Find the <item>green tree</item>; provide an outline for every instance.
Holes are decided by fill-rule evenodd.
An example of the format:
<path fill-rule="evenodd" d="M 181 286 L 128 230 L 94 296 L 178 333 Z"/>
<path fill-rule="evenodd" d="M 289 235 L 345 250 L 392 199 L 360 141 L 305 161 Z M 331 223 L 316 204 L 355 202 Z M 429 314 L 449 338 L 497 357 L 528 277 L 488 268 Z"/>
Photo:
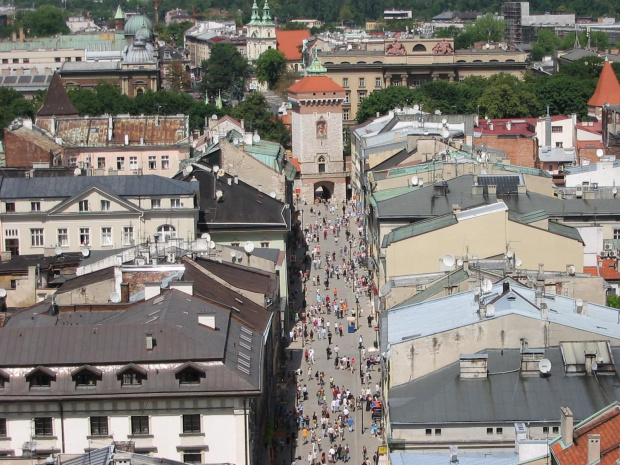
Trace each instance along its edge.
<path fill-rule="evenodd" d="M 33 11 L 24 12 L 18 20 L 24 28 L 25 31 L 28 36 L 45 37 L 61 33 L 68 33 L 69 30 L 65 23 L 68 16 L 67 11 L 51 5 L 43 5 Z"/>
<path fill-rule="evenodd" d="M 245 123 L 245 127 L 252 131 L 256 130 L 261 137 L 267 140 L 278 142 L 285 147 L 290 146 L 290 134 L 280 119 L 274 117 L 269 111 L 269 107 L 267 102 L 262 94 L 258 92 L 251 92 L 246 95 L 245 99 L 241 102 L 232 110 L 231 115 L 239 120 L 243 119 Z"/>
<path fill-rule="evenodd" d="M 269 88 L 272 89 L 286 69 L 286 58 L 283 52 L 275 49 L 269 49 L 262 53 L 259 57 L 256 63 L 256 70 L 257 76 L 260 82 L 266 82 Z"/>
<path fill-rule="evenodd" d="M 538 37 L 536 42 L 533 46 L 530 56 L 532 60 L 539 61 L 546 55 L 553 55 L 560 45 L 562 41 L 551 29 L 543 29 L 538 30 Z"/>
<path fill-rule="evenodd" d="M 592 78 L 588 79 L 562 74 L 537 78 L 536 95 L 542 106 L 549 106 L 551 114 L 577 114 L 579 118 L 583 118 L 587 116 L 587 103 L 596 88 L 596 79 Z"/>
<path fill-rule="evenodd" d="M 179 60 L 175 60 L 170 63 L 166 69 L 166 73 L 165 77 L 169 85 L 169 90 L 175 92 L 186 91 L 191 89 L 191 79 L 188 72 L 185 69 L 183 65 Z"/>
<path fill-rule="evenodd" d="M 230 100 L 237 99 L 243 94 L 245 80 L 249 77 L 250 69 L 247 60 L 240 53 L 235 46 L 229 43 L 217 43 L 211 49 L 211 53 L 210 58 L 202 62 L 202 73 L 201 90 L 208 93 L 212 96 L 217 95 L 220 91 L 224 97 Z"/>
<path fill-rule="evenodd" d="M 0 111 L 0 127 L 3 128 L 7 127 L 14 119 L 20 117 L 33 118 L 35 109 L 31 101 L 26 100 L 21 93 L 11 88 L 4 87 L 0 87 L 0 107 L 3 111 Z M 4 139 L 4 132 L 0 130 L 0 139 Z"/>
<path fill-rule="evenodd" d="M 495 118 L 516 117 L 525 116 L 527 109 L 523 106 L 518 94 L 507 84 L 501 84 L 488 87 L 478 101 L 480 107 L 480 111 L 491 118 Z"/>
<path fill-rule="evenodd" d="M 460 49 L 471 47 L 476 42 L 485 41 L 496 42 L 501 41 L 505 38 L 506 24 L 505 20 L 499 20 L 490 14 L 485 15 L 485 16 L 478 18 L 474 24 L 466 27 L 455 38 L 455 48 Z"/>
<path fill-rule="evenodd" d="M 184 21 L 180 23 L 172 23 L 166 26 L 161 23 L 157 23 L 155 27 L 156 32 L 158 32 L 158 39 L 162 40 L 168 44 L 172 44 L 182 48 L 184 41 L 184 34 L 187 29 L 191 28 L 194 24 L 192 21 Z"/>
<path fill-rule="evenodd" d="M 616 295 L 610 295 L 608 296 L 607 297 L 607 306 L 615 308 L 620 308 L 620 297 Z"/>
<path fill-rule="evenodd" d="M 417 94 L 414 90 L 401 86 L 391 86 L 374 92 L 373 92 L 359 105 L 356 117 L 357 123 L 362 123 L 373 117 L 378 113 L 382 115 L 399 106 L 403 107 L 413 103 Z"/>

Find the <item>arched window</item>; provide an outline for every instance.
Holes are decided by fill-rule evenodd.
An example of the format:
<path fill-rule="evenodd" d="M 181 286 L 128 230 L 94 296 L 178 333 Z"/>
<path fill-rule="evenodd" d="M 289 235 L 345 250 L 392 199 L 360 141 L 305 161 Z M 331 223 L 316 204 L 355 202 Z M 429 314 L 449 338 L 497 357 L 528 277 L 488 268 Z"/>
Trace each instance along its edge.
<path fill-rule="evenodd" d="M 143 95 L 144 91 L 144 89 L 142 88 L 138 88 L 136 92 L 136 95 Z"/>
<path fill-rule="evenodd" d="M 159 238 L 158 242 L 163 242 L 167 240 L 167 239 L 176 238 L 176 229 L 175 227 L 171 225 L 166 224 L 157 228 L 157 234 Z"/>
<path fill-rule="evenodd" d="M 426 52 L 427 50 L 427 48 L 422 44 L 416 44 L 413 48 L 413 52 Z"/>
<path fill-rule="evenodd" d="M 326 162 L 325 157 L 321 156 L 318 159 L 318 172 L 321 173 L 325 173 L 326 171 Z"/>

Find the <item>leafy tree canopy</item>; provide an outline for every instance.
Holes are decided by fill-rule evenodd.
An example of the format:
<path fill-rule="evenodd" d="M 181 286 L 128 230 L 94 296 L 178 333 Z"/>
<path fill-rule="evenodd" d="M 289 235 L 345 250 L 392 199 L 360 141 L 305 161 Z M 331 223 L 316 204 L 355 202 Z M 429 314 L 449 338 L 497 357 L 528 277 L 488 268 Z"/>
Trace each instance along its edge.
<path fill-rule="evenodd" d="M 257 60 L 256 67 L 257 76 L 260 82 L 266 82 L 270 90 L 276 84 L 280 77 L 286 70 L 286 58 L 283 52 L 275 49 L 269 49 L 262 53 Z"/>
<path fill-rule="evenodd" d="M 68 33 L 69 30 L 65 23 L 69 15 L 67 11 L 51 5 L 43 5 L 35 10 L 23 12 L 17 15 L 17 21 L 19 25 L 23 27 L 27 37 L 46 37 L 60 33 Z"/>
<path fill-rule="evenodd" d="M 245 79 L 249 78 L 250 70 L 249 65 L 245 57 L 239 52 L 235 46 L 229 43 L 216 43 L 211 49 L 211 53 L 210 58 L 202 62 L 202 73 L 201 90 L 212 96 L 222 93 L 222 97 L 228 100 L 241 100 L 245 84 Z"/>
<path fill-rule="evenodd" d="M 34 115 L 35 109 L 33 103 L 30 101 L 25 99 L 21 93 L 10 88 L 4 87 L 0 87 L 0 107 L 3 111 L 0 111 L 0 127 L 3 128 L 7 127 L 14 119 L 19 117 L 32 118 Z M 0 139 L 4 139 L 4 132 L 0 130 Z"/>
<path fill-rule="evenodd" d="M 275 117 L 270 113 L 268 104 L 264 96 L 258 92 L 251 92 L 246 95 L 245 99 L 232 109 L 231 116 L 244 121 L 246 129 L 253 131 L 257 131 L 260 136 L 266 140 L 275 141 L 287 148 L 290 144 L 290 134 L 280 119 Z"/>

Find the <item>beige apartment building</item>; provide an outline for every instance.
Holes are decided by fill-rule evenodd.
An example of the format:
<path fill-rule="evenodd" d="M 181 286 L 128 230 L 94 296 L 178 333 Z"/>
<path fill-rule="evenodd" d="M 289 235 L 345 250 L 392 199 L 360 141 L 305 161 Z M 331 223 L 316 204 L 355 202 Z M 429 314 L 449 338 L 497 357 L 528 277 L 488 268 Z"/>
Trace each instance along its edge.
<path fill-rule="evenodd" d="M 460 81 L 471 75 L 487 77 L 502 72 L 521 77 L 527 68 L 527 53 L 499 48 L 454 50 L 454 39 L 433 39 L 409 38 L 390 42 L 388 39 L 359 44 L 353 50 L 340 50 L 332 52 L 320 51 L 319 56 L 331 79 L 346 89 L 347 94 L 343 107 L 343 120 L 353 122 L 359 106 L 372 92 L 390 86 L 418 87 L 429 81 L 439 80 Z M 325 47 L 324 43 L 316 42 L 313 46 L 319 49 Z"/>

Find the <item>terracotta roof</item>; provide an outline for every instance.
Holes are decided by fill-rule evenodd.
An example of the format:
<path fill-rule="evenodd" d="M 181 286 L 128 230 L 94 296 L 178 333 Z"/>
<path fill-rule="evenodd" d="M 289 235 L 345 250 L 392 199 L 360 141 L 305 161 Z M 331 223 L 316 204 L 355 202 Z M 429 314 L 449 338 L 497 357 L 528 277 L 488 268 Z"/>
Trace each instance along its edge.
<path fill-rule="evenodd" d="M 594 93 L 588 102 L 588 106 L 600 107 L 607 103 L 607 104 L 616 105 L 620 104 L 620 84 L 609 61 L 605 61 Z"/>
<path fill-rule="evenodd" d="M 300 92 L 313 92 L 344 91 L 344 89 L 330 78 L 326 76 L 314 76 L 310 77 L 306 76 L 289 87 L 288 91 L 293 93 Z"/>
<path fill-rule="evenodd" d="M 576 145 L 578 149 L 593 149 L 604 148 L 603 142 L 599 141 L 592 141 L 586 140 L 588 141 L 577 141 Z"/>
<path fill-rule="evenodd" d="M 77 116 L 79 112 L 74 105 L 70 101 L 59 74 L 56 71 L 53 75 L 43 106 L 38 111 L 37 116 Z"/>
<path fill-rule="evenodd" d="M 600 276 L 598 274 L 598 268 L 595 266 L 591 266 L 593 267 L 584 267 L 583 270 L 584 273 L 589 274 L 592 276 L 596 277 Z"/>
<path fill-rule="evenodd" d="M 302 56 L 300 49 L 304 39 L 310 39 L 310 34 L 309 30 L 293 30 L 287 31 L 276 29 L 277 49 L 283 53 L 288 61 L 297 61 L 301 60 Z"/>
<path fill-rule="evenodd" d="M 492 130 L 484 119 L 481 119 L 476 129 L 479 129 L 482 133 L 482 135 L 511 135 L 525 137 L 532 137 L 536 134 L 534 130 L 535 125 L 523 119 L 515 120 L 516 119 L 492 119 L 491 123 L 493 126 Z M 511 124 L 510 130 L 507 127 L 507 123 Z"/>
<path fill-rule="evenodd" d="M 607 280 L 620 280 L 620 274 L 617 268 L 617 259 L 602 259 L 597 256 L 597 258 L 601 264 L 598 271 L 600 276 Z"/>
<path fill-rule="evenodd" d="M 580 465 L 588 463 L 588 441 L 587 439 L 589 434 L 600 434 L 600 458 L 599 465 L 615 465 L 618 457 L 618 446 L 620 442 L 620 406 L 615 402 L 609 409 L 600 416 L 596 415 L 588 420 L 583 422 L 574 429 L 574 442 L 563 449 L 562 444 L 559 440 L 552 445 L 552 451 L 559 465 Z"/>

